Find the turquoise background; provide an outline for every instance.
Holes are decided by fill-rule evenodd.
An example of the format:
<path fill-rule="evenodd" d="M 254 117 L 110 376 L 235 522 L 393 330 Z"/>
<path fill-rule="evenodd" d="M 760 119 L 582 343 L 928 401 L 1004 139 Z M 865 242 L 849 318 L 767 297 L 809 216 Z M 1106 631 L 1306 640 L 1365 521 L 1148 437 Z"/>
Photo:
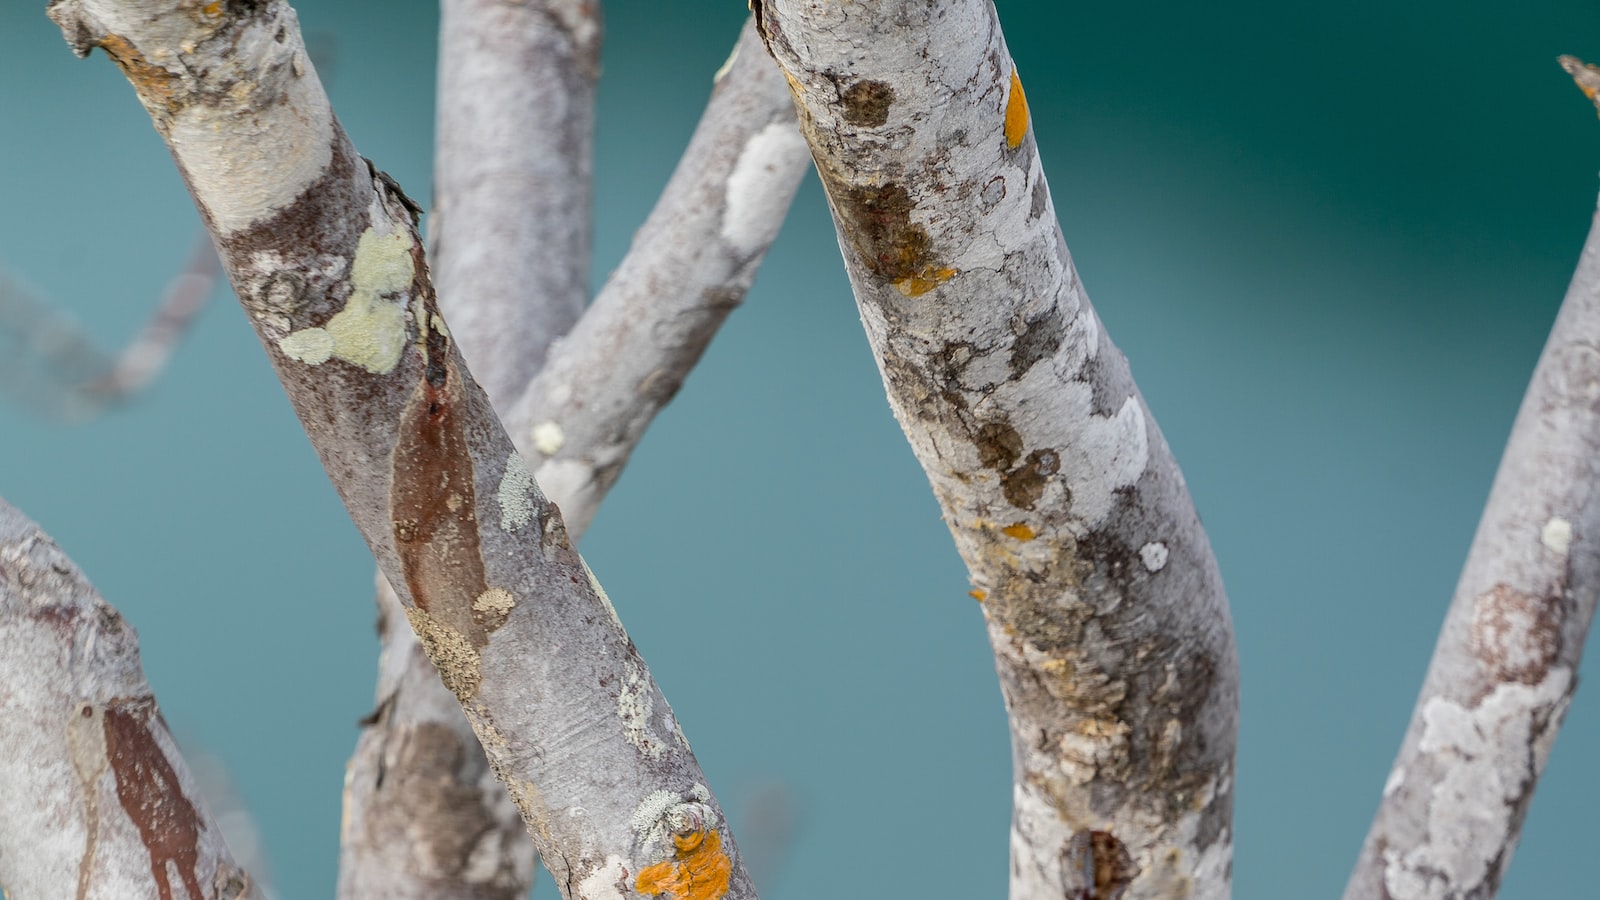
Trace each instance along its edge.
<path fill-rule="evenodd" d="M 1245 683 L 1237 794 L 1236 897 L 1334 896 L 1343 886 L 1395 751 L 1513 415 L 1588 228 L 1600 165 L 1600 121 L 1553 60 L 1563 51 L 1600 57 L 1600 8 L 1591 3 L 1000 4 L 1064 227 L 1087 287 L 1174 447 L 1211 534 L 1231 596 Z M 747 844 L 785 795 L 799 825 L 786 858 L 757 872 L 766 897 L 999 897 L 1005 892 L 1009 787 L 1007 734 L 980 617 L 925 482 L 885 406 L 814 178 L 809 180 L 751 295 L 646 439 L 586 541 L 585 552 L 659 678 Z M 258 822 L 280 897 L 332 895 L 343 766 L 373 690 L 371 566 L 237 308 L 220 295 L 159 383 L 137 405 L 71 428 L 0 409 L 0 492 L 47 528 L 141 631 L 146 669 L 170 721 L 189 746 L 220 758 Z M 111 347 L 135 332 L 196 235 L 198 222 L 162 145 L 121 77 L 103 56 L 75 61 L 36 2 L 0 7 L 0 262 Z M 663 3 L 609 2 L 598 137 L 595 283 L 616 263 L 672 167 L 745 13 L 741 0 Z M 420 199 L 429 197 L 434 9 L 424 3 L 306 0 L 301 23 L 334 49 L 331 96 L 356 145 Z M 1581 897 L 1590 883 L 1600 794 L 1600 705 L 1580 691 L 1538 794 L 1502 896 Z"/>

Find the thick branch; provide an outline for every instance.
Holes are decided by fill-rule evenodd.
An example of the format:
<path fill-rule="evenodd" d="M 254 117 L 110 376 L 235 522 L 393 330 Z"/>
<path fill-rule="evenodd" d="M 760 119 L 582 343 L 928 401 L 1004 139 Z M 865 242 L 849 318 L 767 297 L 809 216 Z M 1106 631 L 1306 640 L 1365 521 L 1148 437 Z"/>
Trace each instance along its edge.
<path fill-rule="evenodd" d="M 1598 212 L 1575 274 L 1523 400 L 1443 627 L 1411 722 L 1345 896 L 1346 900 L 1463 900 L 1495 895 L 1576 683 L 1576 674 L 1600 589 L 1600 347 L 1600 216 Z"/>
<path fill-rule="evenodd" d="M 576 543 L 650 419 L 667 402 L 730 309 L 743 297 L 811 158 L 797 132 L 785 82 L 748 26 L 666 190 L 619 270 L 571 334 L 558 344 L 546 368 L 508 419 L 528 459 L 560 435 L 558 459 L 579 461 L 537 470 L 539 482 L 562 511 L 571 539 Z M 399 615 L 398 602 L 380 585 L 382 656 L 376 713 L 362 736 L 346 779 L 345 849 L 341 869 L 341 895 L 362 898 L 381 885 L 385 897 L 516 897 L 520 830 L 506 831 L 498 785 L 486 781 L 473 734 Z M 549 398 L 566 398 L 558 408 Z"/>
<path fill-rule="evenodd" d="M 1063 242 L 1031 133 L 1026 102 L 991 3 L 981 0 L 822 5 L 796 0 L 763 0 L 758 16 L 771 50 L 789 76 L 802 126 L 830 200 L 848 272 L 897 417 L 927 473 L 984 609 L 1011 720 L 1015 766 L 1012 900 L 1097 896 L 1132 898 L 1227 895 L 1238 678 L 1227 605 L 1212 555 L 1176 465 L 1118 353 L 1088 303 Z"/>
<path fill-rule="evenodd" d="M 504 410 L 543 363 L 549 344 L 571 328 L 586 300 L 590 229 L 593 114 L 600 31 L 598 4 L 562 0 L 509 4 L 496 0 L 446 0 L 441 5 L 435 162 L 435 203 L 429 222 L 431 264 L 436 292 L 474 373 L 498 409 Z M 413 636 L 393 592 L 379 576 L 380 660 L 376 712 L 368 719 L 346 773 L 339 896 L 476 900 L 524 897 L 532 884 L 535 857 L 509 797 L 493 776 L 471 728 Z"/>
<path fill-rule="evenodd" d="M 356 154 L 331 112 L 301 42 L 293 10 L 280 1 L 195 6 L 176 0 L 56 0 L 51 13 L 79 53 L 103 47 L 120 63 L 169 146 L 213 235 L 235 288 L 322 462 L 441 675 L 460 701 L 496 772 L 508 787 L 563 896 L 599 898 L 634 892 L 661 894 L 686 871 L 731 898 L 755 897 L 721 815 L 675 719 L 600 588 L 568 541 L 559 513 L 538 490 L 478 385 L 470 377 L 433 297 L 410 200 Z"/>
<path fill-rule="evenodd" d="M 711 100 L 666 189 L 624 259 L 572 333 L 554 346 L 548 362 L 506 419 L 541 485 L 558 500 L 570 530 L 583 532 L 653 417 L 670 401 L 730 311 L 742 301 L 769 246 L 775 238 L 811 156 L 796 129 L 784 79 L 765 52 L 752 26 L 747 25 L 724 72 L 719 73 Z"/>
<path fill-rule="evenodd" d="M 234 862 L 162 718 L 140 665 L 136 634 L 47 536 L 13 507 L 0 500 L 0 686 L 0 723 L 4 723 L 4 752 L 0 754 L 0 883 L 6 896 L 34 900 L 113 898 L 120 900 L 166 900 L 178 896 L 209 900 L 261 897 L 245 872 Z"/>

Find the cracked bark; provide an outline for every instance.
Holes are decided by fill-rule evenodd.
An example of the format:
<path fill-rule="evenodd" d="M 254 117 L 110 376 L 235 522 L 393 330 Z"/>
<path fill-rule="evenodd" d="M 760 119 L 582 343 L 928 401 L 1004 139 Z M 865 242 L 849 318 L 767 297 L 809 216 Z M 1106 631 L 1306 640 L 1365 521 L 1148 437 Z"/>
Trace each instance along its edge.
<path fill-rule="evenodd" d="M 56 0 L 49 11 L 76 52 L 102 47 L 121 66 L 175 157 L 244 307 L 314 447 L 444 681 L 456 695 L 564 896 L 607 897 L 628 892 L 661 866 L 688 866 L 684 845 L 716 850 L 715 864 L 695 870 L 722 874 L 729 898 L 755 897 L 721 813 L 669 707 L 565 532 L 559 513 L 540 492 L 462 360 L 432 293 L 412 205 L 393 182 L 357 155 L 334 118 L 304 48 L 292 8 L 276 1 L 196 6 L 175 0 Z"/>
<path fill-rule="evenodd" d="M 1348 900 L 1478 900 L 1495 896 L 1570 699 L 1600 589 L 1600 407 L 1600 218 L 1597 213 L 1572 281 L 1519 409 L 1488 501 L 1449 608 L 1414 713 L 1344 897 Z M 1591 97 L 1600 77 L 1573 60 L 1568 69 Z"/>
<path fill-rule="evenodd" d="M 0 721 L 5 723 L 4 752 L 0 759 L 0 865 L 0 888 L 7 896 L 35 900 L 114 898 L 121 900 L 235 900 L 262 896 L 232 857 L 160 713 L 140 665 L 137 635 L 56 545 L 21 513 L 0 499 L 0 685 Z"/>
<path fill-rule="evenodd" d="M 1215 562 L 1176 464 L 1116 350 L 1090 308 L 1063 241 L 1028 123 L 1026 100 L 990 3 L 972 0 L 846 5 L 760 0 L 756 13 L 770 50 L 785 72 L 835 217 L 842 253 L 894 412 L 927 474 L 984 609 L 1011 724 L 1015 770 L 1011 897 L 1016 900 L 1087 896 L 1131 898 L 1225 897 L 1229 889 L 1233 760 L 1237 719 L 1237 669 L 1228 609 Z"/>

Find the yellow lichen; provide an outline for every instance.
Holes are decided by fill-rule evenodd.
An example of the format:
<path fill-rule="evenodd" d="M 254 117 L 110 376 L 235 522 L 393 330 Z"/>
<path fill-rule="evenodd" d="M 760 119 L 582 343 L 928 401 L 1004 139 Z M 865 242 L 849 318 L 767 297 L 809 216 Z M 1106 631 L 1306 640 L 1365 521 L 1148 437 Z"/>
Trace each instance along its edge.
<path fill-rule="evenodd" d="M 378 374 L 391 373 L 398 364 L 405 344 L 405 316 L 403 304 L 388 296 L 409 291 L 415 274 L 412 236 L 405 230 L 382 234 L 370 228 L 360 236 L 351 268 L 351 293 L 343 309 L 330 318 L 324 327 L 301 329 L 278 340 L 280 348 L 287 356 L 314 366 L 336 357 Z"/>
<path fill-rule="evenodd" d="M 1022 85 L 1014 68 L 1011 77 L 1011 87 L 1006 106 L 1004 125 L 1004 131 L 1007 147 L 1014 150 L 1020 146 L 1027 132 L 1029 125 L 1029 113 Z"/>
<path fill-rule="evenodd" d="M 406 615 L 423 648 L 439 672 L 443 682 L 464 704 L 473 697 L 481 680 L 481 657 L 470 641 L 459 632 L 439 622 L 423 610 L 413 607 L 406 607 Z"/>
<path fill-rule="evenodd" d="M 985 601 L 987 597 L 987 592 L 980 589 L 976 589 L 969 591 L 969 596 L 981 603 Z"/>
<path fill-rule="evenodd" d="M 636 882 L 637 891 L 648 896 L 663 896 L 669 900 L 717 900 L 727 893 L 731 872 L 731 861 L 721 847 L 720 836 L 717 831 L 708 829 L 672 836 L 676 850 L 674 858 L 648 867 L 641 871 Z"/>
<path fill-rule="evenodd" d="M 906 297 L 916 297 L 926 293 L 959 273 L 957 269 L 946 267 L 937 267 L 929 265 L 917 274 L 899 279 L 894 282 L 898 290 Z"/>
<path fill-rule="evenodd" d="M 1003 533 L 1019 541 L 1026 542 L 1033 540 L 1037 534 L 1027 524 L 1018 522 L 1002 529 Z"/>

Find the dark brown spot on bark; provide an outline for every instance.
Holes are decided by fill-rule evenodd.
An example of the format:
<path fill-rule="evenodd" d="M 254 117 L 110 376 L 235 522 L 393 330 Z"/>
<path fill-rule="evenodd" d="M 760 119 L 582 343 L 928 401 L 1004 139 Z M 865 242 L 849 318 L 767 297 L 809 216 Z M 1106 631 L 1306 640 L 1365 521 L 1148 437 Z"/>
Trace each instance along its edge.
<path fill-rule="evenodd" d="M 1475 599 L 1472 613 L 1471 636 L 1473 649 L 1488 671 L 1501 681 L 1514 681 L 1530 685 L 1542 682 L 1560 653 L 1563 605 L 1560 596 L 1538 597 L 1520 592 L 1505 584 L 1498 584 Z"/>
<path fill-rule="evenodd" d="M 1008 422 L 987 422 L 979 427 L 975 442 L 981 466 L 1003 472 L 1009 470 L 1022 453 L 1023 443 L 1021 436 Z"/>
<path fill-rule="evenodd" d="M 1019 509 L 1032 509 L 1035 503 L 1041 498 L 1050 477 L 1059 471 L 1059 456 L 1052 448 L 1041 448 L 1028 453 L 1025 463 L 1001 475 L 1002 490 L 1008 502 Z"/>
<path fill-rule="evenodd" d="M 866 267 L 880 277 L 891 282 L 919 275 L 932 265 L 929 236 L 922 226 L 912 222 L 910 217 L 914 207 L 908 192 L 901 185 L 861 186 L 835 183 L 828 186 L 835 209 L 858 256 Z"/>
<path fill-rule="evenodd" d="M 1141 871 L 1123 842 L 1108 831 L 1084 830 L 1075 833 L 1061 852 L 1063 885 L 1067 900 L 1119 900 Z"/>
<path fill-rule="evenodd" d="M 150 855 L 150 870 L 161 900 L 174 900 L 169 878 L 169 864 L 176 871 L 189 899 L 204 897 L 200 885 L 198 840 L 204 826 L 194 805 L 185 796 L 175 770 L 153 733 L 153 728 L 161 727 L 153 699 L 113 702 L 106 707 L 103 723 L 109 765 L 114 775 L 118 799 Z"/>
<path fill-rule="evenodd" d="M 889 110 L 895 98 L 895 91 L 885 82 L 873 80 L 863 80 L 857 82 L 844 91 L 841 97 L 842 115 L 848 124 L 865 127 L 878 127 L 886 122 Z"/>

